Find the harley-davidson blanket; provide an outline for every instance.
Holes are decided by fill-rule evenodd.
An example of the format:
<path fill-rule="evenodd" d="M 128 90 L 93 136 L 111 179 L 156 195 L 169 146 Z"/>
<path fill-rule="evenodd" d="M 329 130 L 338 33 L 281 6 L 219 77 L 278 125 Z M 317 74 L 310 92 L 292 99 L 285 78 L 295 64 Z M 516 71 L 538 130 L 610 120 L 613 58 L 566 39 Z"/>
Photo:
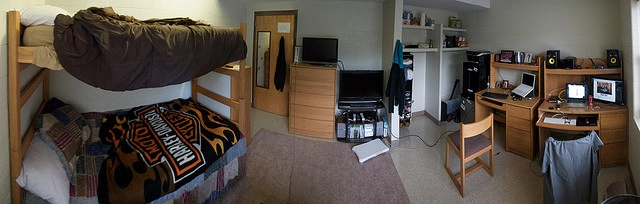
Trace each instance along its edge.
<path fill-rule="evenodd" d="M 142 21 L 131 16 L 119 15 L 111 7 L 101 8 L 92 7 L 85 10 L 80 10 L 72 17 L 60 14 L 56 17 L 54 29 L 54 47 L 60 63 L 68 73 L 86 83 L 106 90 L 121 91 L 164 86 L 182 83 L 203 75 L 228 63 L 246 58 L 247 48 L 241 32 L 236 29 L 210 26 L 187 18 L 153 19 Z"/>
<path fill-rule="evenodd" d="M 207 169 L 231 147 L 244 137 L 235 124 L 190 99 L 177 99 L 169 102 L 134 108 L 122 114 L 107 115 L 104 119 L 100 131 L 100 137 L 103 142 L 112 146 L 107 159 L 103 161 L 99 175 L 98 198 L 101 203 L 148 203 L 186 185 L 197 185 L 194 179 L 203 180 L 206 176 Z"/>

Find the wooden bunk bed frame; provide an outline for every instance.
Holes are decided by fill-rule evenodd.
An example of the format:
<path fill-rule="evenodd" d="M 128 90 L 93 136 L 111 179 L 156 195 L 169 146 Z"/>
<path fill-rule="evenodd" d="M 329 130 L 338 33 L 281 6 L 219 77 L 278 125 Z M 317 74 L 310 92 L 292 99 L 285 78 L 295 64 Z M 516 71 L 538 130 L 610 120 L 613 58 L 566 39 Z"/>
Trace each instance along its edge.
<path fill-rule="evenodd" d="M 30 144 L 35 132 L 33 123 L 29 124 L 29 129 L 23 137 L 21 134 L 21 119 L 20 110 L 27 102 L 41 85 L 43 89 L 43 100 L 40 105 L 39 112 L 41 112 L 49 98 L 49 69 L 43 68 L 28 82 L 24 89 L 20 89 L 20 73 L 32 63 L 32 58 L 35 47 L 21 46 L 21 36 L 24 27 L 20 23 L 20 13 L 17 11 L 8 11 L 8 88 L 9 122 L 10 157 L 11 171 L 11 189 L 12 203 L 21 203 L 22 195 L 22 190 L 16 181 L 22 167 L 22 161 Z M 198 93 L 228 106 L 231 110 L 230 119 L 237 124 L 241 132 L 245 135 L 247 144 L 248 145 L 250 141 L 251 132 L 250 123 L 250 114 L 251 68 L 246 66 L 245 60 L 240 60 L 238 68 L 219 67 L 213 71 L 231 77 L 231 94 L 230 98 L 217 94 L 199 85 L 195 77 L 192 81 L 191 92 L 191 97 L 197 101 Z M 246 41 L 246 23 L 242 22 L 238 28 L 242 34 L 244 40 Z"/>

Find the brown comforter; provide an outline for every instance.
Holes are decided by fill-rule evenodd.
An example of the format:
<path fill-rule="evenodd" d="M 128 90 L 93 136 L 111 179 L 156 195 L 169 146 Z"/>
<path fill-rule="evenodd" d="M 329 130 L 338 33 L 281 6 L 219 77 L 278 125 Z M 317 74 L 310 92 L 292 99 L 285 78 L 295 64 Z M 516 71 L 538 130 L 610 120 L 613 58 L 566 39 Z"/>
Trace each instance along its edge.
<path fill-rule="evenodd" d="M 247 49 L 246 44 L 240 32 L 236 29 L 216 27 L 201 24 L 186 18 L 156 19 L 141 21 L 129 16 L 119 15 L 110 8 L 92 8 L 81 10 L 72 17 L 65 15 L 58 15 L 55 21 L 54 34 L 54 46 L 60 62 L 67 72 L 84 82 L 99 88 L 115 91 L 121 91 L 163 86 L 182 83 L 203 75 L 224 64 L 246 58 Z"/>

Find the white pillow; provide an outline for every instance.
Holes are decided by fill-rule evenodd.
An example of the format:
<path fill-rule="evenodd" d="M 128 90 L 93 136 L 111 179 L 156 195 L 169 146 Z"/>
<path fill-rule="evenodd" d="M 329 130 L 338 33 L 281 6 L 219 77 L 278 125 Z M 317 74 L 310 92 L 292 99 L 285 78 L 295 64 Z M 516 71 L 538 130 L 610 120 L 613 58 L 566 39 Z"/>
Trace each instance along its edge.
<path fill-rule="evenodd" d="M 57 15 L 60 14 L 71 15 L 67 11 L 61 8 L 53 6 L 47 5 L 35 5 L 20 9 L 20 15 L 21 19 L 20 20 L 21 24 L 25 26 L 40 25 L 54 25 L 54 21 Z"/>
<path fill-rule="evenodd" d="M 69 192 L 70 184 L 65 171 L 55 151 L 52 149 L 42 141 L 40 134 L 44 134 L 37 130 L 23 160 L 23 165 L 19 176 L 16 180 L 18 185 L 43 199 L 55 204 L 62 203 L 69 203 Z"/>

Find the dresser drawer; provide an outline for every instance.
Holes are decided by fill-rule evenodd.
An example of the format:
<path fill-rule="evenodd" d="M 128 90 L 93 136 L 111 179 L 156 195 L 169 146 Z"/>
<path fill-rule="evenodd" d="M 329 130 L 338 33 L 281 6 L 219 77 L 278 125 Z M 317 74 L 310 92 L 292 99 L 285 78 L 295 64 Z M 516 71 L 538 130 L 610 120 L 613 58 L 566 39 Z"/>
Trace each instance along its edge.
<path fill-rule="evenodd" d="M 527 119 L 523 119 L 515 117 L 508 117 L 507 119 L 507 123 L 506 123 L 508 127 L 515 128 L 528 132 L 532 132 L 531 131 L 532 126 L 533 126 L 531 121 Z"/>
<path fill-rule="evenodd" d="M 317 81 L 313 81 L 295 80 L 293 83 L 292 87 L 294 87 L 293 90 L 296 94 L 301 93 L 308 93 L 317 95 L 321 95 L 334 96 L 335 94 L 335 80 L 329 81 L 323 81 L 321 82 Z"/>
<path fill-rule="evenodd" d="M 335 69 L 324 69 L 310 68 L 306 68 L 294 67 L 295 71 L 294 70 L 295 75 L 293 76 L 296 80 L 300 81 L 317 82 L 332 82 L 336 80 L 336 73 Z"/>
<path fill-rule="evenodd" d="M 305 105 L 293 104 L 293 109 L 291 109 L 294 117 L 299 118 L 303 118 L 317 120 L 331 121 L 334 120 L 335 114 L 335 109 L 333 108 L 328 108 L 314 107 Z"/>
<path fill-rule="evenodd" d="M 311 93 L 301 92 L 297 92 L 291 96 L 291 100 L 290 103 L 297 104 L 302 104 L 308 106 L 334 109 L 335 107 L 335 95 L 322 95 Z"/>
<path fill-rule="evenodd" d="M 627 130 L 625 129 L 610 129 L 604 130 L 604 129 L 599 131 L 599 136 L 605 145 L 608 143 L 621 142 L 626 142 L 627 140 Z"/>
<path fill-rule="evenodd" d="M 526 108 L 518 107 L 519 106 L 508 105 L 507 107 L 507 111 L 506 111 L 508 115 L 507 117 L 514 117 L 528 120 L 532 117 L 530 117 L 531 113 L 530 114 L 530 109 Z"/>
<path fill-rule="evenodd" d="M 335 125 L 333 120 L 329 121 L 316 120 L 299 117 L 294 116 L 292 121 L 290 121 L 290 126 L 289 130 L 291 133 L 304 135 L 311 136 L 326 138 L 334 138 L 334 125 Z"/>

